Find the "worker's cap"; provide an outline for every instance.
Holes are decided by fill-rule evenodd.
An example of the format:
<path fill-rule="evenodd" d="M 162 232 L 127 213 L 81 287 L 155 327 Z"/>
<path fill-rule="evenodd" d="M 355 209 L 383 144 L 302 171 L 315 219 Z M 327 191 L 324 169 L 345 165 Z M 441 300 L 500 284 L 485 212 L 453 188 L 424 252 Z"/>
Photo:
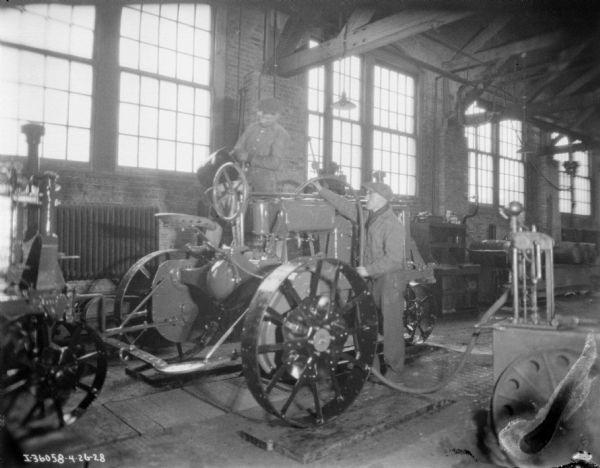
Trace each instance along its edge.
<path fill-rule="evenodd" d="M 393 197 L 393 192 L 391 188 L 387 184 L 380 182 L 367 182 L 362 185 L 369 191 L 376 192 L 388 201 L 390 201 Z"/>
<path fill-rule="evenodd" d="M 280 101 L 275 98 L 265 98 L 260 101 L 258 105 L 258 110 L 266 114 L 277 114 L 277 113 L 281 114 L 283 111 L 283 105 Z"/>

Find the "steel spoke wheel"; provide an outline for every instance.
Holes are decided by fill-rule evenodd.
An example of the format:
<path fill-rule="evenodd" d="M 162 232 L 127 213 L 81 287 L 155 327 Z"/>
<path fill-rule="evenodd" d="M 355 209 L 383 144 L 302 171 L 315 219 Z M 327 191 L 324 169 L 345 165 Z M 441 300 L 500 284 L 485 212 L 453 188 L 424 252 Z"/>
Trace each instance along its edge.
<path fill-rule="evenodd" d="M 19 438 L 42 433 L 73 423 L 83 414 L 99 393 L 105 380 L 107 369 L 106 352 L 103 342 L 94 330 L 81 323 L 69 324 L 63 321 L 50 322 L 42 315 L 29 315 L 10 323 L 2 345 L 1 366 L 1 399 L 0 408 L 9 431 Z"/>
<path fill-rule="evenodd" d="M 143 257 L 130 267 L 119 283 L 116 291 L 114 303 L 114 314 L 116 319 L 124 328 L 153 322 L 152 309 L 152 298 L 156 291 L 155 276 L 161 265 L 170 260 L 182 260 L 189 257 L 188 253 L 179 249 L 168 249 L 153 252 Z M 153 329 L 146 330 L 147 336 L 145 341 L 152 342 L 156 344 L 165 344 Z M 137 340 L 143 331 L 132 331 L 123 335 L 130 342 Z"/>
<path fill-rule="evenodd" d="M 298 258 L 279 267 L 262 282 L 249 306 L 242 333 L 242 360 L 244 376 L 255 399 L 266 411 L 294 426 L 305 427 L 322 424 L 341 414 L 355 399 L 367 378 L 375 355 L 377 334 L 377 310 L 366 284 L 351 266 L 335 259 L 316 259 Z"/>
<path fill-rule="evenodd" d="M 221 166 L 215 174 L 213 182 L 212 198 L 215 211 L 219 217 L 226 221 L 232 221 L 245 213 L 249 199 L 249 186 L 243 171 L 237 164 L 230 162 Z"/>
<path fill-rule="evenodd" d="M 432 332 L 436 321 L 440 313 L 433 295 L 426 286 L 418 284 L 408 286 L 405 292 L 406 308 L 403 318 L 404 326 L 404 339 L 407 344 L 420 344 L 425 342 Z"/>

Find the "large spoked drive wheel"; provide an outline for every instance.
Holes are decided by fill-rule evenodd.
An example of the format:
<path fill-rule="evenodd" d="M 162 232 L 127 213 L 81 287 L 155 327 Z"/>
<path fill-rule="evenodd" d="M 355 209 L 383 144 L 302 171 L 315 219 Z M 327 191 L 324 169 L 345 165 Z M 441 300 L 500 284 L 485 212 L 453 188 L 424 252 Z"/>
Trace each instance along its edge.
<path fill-rule="evenodd" d="M 63 321 L 49 322 L 43 315 L 29 315 L 10 323 L 2 343 L 0 367 L 0 411 L 10 432 L 18 438 L 39 434 L 71 424 L 81 416 L 98 395 L 103 385 L 107 370 L 106 352 L 103 341 L 94 330 L 81 323 L 70 324 Z"/>
<path fill-rule="evenodd" d="M 242 357 L 243 371 L 250 390 L 257 401 L 266 411 L 294 426 L 303 427 L 322 424 L 338 416 L 351 404 L 362 389 L 375 355 L 377 335 L 377 310 L 366 284 L 352 267 L 336 259 L 315 259 L 299 258 L 277 268 L 261 284 L 250 303 L 242 334 Z"/>
<path fill-rule="evenodd" d="M 244 214 L 248 204 L 250 191 L 248 183 L 243 171 L 237 164 L 229 162 L 221 166 L 214 175 L 212 196 L 214 209 L 219 217 L 226 221 L 233 221 Z"/>

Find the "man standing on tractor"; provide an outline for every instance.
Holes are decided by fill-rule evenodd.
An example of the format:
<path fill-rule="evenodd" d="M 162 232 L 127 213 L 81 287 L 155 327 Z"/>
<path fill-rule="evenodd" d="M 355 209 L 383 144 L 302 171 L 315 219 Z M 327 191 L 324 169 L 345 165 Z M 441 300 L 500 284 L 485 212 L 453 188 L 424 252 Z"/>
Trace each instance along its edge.
<path fill-rule="evenodd" d="M 237 161 L 249 164 L 247 178 L 252 190 L 256 192 L 265 192 L 274 193 L 276 189 L 276 172 L 279 168 L 289 143 L 289 134 L 279 123 L 283 108 L 282 104 L 275 98 L 267 98 L 260 101 L 258 107 L 258 122 L 249 125 L 240 137 L 233 150 L 233 154 Z"/>
<path fill-rule="evenodd" d="M 393 212 L 389 203 L 393 196 L 390 186 L 380 182 L 363 183 L 367 191 L 366 209 L 369 213 L 365 226 L 366 239 L 365 243 L 364 264 L 357 267 L 357 271 L 363 278 L 372 278 L 372 291 L 375 302 L 383 316 L 384 348 L 384 357 L 387 368 L 386 378 L 397 381 L 404 365 L 405 350 L 403 317 L 404 309 L 404 292 L 406 285 L 402 278 L 401 270 L 405 268 L 405 234 L 403 226 Z M 354 203 L 321 186 L 318 182 L 312 182 L 322 197 L 334 206 L 340 214 L 354 222 L 358 221 L 358 214 Z M 378 366 L 378 358 L 373 365 Z"/>

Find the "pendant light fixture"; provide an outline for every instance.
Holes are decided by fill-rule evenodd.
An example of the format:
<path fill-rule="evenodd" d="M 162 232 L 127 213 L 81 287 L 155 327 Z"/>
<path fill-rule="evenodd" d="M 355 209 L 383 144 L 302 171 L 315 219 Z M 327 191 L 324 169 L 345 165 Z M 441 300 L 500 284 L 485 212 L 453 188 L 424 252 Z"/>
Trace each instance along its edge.
<path fill-rule="evenodd" d="M 356 108 L 358 106 L 348 98 L 346 91 L 342 88 L 342 92 L 339 99 L 331 104 L 332 108 L 336 110 L 345 111 L 350 111 Z M 348 25 L 347 21 L 344 27 L 343 42 L 343 51 L 342 56 L 340 60 L 340 64 L 344 64 L 344 72 L 347 66 L 345 62 L 346 55 L 347 49 L 347 35 Z M 343 75 L 346 76 L 346 74 Z"/>

